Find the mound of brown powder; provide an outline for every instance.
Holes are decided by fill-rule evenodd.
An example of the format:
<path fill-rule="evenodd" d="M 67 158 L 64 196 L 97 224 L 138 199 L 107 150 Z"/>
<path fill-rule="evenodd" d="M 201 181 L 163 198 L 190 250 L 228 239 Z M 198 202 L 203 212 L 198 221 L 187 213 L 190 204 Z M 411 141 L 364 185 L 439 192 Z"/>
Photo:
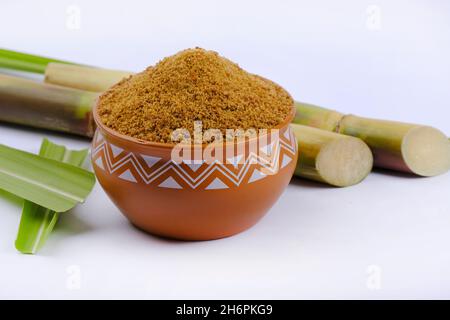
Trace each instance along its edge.
<path fill-rule="evenodd" d="M 202 120 L 203 130 L 212 129 L 219 129 L 223 132 L 227 129 L 267 129 L 275 127 L 284 121 L 292 110 L 293 100 L 285 90 L 271 81 L 245 71 L 236 64 L 212 51 L 197 48 L 182 51 L 161 61 L 155 66 L 121 81 L 102 95 L 99 100 L 98 111 L 102 121 L 105 125 L 123 134 L 147 141 L 160 142 L 171 142 L 171 135 L 174 130 L 181 128 L 188 129 L 192 134 L 195 120 Z"/>

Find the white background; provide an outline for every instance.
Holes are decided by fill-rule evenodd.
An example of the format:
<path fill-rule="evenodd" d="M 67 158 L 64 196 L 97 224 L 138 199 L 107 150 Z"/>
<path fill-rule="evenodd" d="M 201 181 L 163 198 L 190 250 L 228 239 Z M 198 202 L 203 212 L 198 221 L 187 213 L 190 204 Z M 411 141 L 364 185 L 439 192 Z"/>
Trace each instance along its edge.
<path fill-rule="evenodd" d="M 246 232 L 227 239 L 208 242 L 176 242 L 149 236 L 133 228 L 111 203 L 98 184 L 86 203 L 64 216 L 43 250 L 37 256 L 25 256 L 15 252 L 14 243 L 21 210 L 20 200 L 1 192 L 0 207 L 0 298 L 336 298 L 450 298 L 450 174 L 433 178 L 417 178 L 378 170 L 359 185 L 344 189 L 331 188 L 295 178 L 278 202 L 261 222 Z M 251 72 L 261 74 L 283 85 L 296 99 L 362 115 L 430 124 L 450 134 L 450 1 L 230 1 L 35 1 L 2 0 L 0 6 L 0 46 L 103 67 L 138 71 L 184 48 L 198 46 L 218 51 Z M 0 142 L 36 153 L 44 136 L 73 147 L 85 147 L 90 144 L 85 140 L 5 125 L 0 125 Z"/>

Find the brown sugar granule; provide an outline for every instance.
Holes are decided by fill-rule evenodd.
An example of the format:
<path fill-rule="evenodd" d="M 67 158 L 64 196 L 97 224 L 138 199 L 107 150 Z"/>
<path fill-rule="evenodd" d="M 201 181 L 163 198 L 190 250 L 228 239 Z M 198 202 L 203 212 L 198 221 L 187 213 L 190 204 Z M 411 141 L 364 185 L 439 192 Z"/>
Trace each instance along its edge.
<path fill-rule="evenodd" d="M 105 125 L 123 134 L 143 140 L 157 142 L 171 142 L 171 134 L 175 129 L 186 128 L 193 135 L 194 121 L 202 121 L 203 130 L 212 129 L 220 129 L 224 134 L 226 129 L 269 129 L 281 124 L 292 110 L 293 101 L 290 95 L 278 85 L 259 76 L 248 73 L 229 60 L 220 56 L 215 52 L 196 48 L 185 50 L 164 59 L 154 66 L 123 80 L 109 89 L 99 98 L 98 111 L 102 121 Z"/>

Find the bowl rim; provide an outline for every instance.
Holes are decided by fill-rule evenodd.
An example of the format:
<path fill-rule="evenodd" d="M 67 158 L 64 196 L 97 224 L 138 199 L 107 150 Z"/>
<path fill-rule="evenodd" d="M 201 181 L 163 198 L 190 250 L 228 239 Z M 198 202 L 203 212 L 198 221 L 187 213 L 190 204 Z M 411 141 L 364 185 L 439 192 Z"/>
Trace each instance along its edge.
<path fill-rule="evenodd" d="M 142 146 L 149 147 L 168 148 L 173 149 L 178 143 L 170 143 L 156 142 L 144 140 L 125 135 L 113 129 L 108 127 L 102 122 L 98 113 L 98 110 L 100 95 L 95 101 L 93 110 L 92 111 L 94 121 L 98 129 L 100 129 L 113 137 L 124 142 L 136 144 Z M 295 103 L 293 102 L 292 106 L 291 111 L 283 122 L 276 126 L 267 130 L 281 129 L 287 127 L 291 123 L 295 116 L 296 112 Z M 257 136 L 243 141 L 239 141 L 225 142 L 223 145 L 225 146 L 250 141 L 261 137 L 258 133 Z M 202 144 L 191 144 L 192 147 L 205 147 L 209 145 L 207 142 Z"/>

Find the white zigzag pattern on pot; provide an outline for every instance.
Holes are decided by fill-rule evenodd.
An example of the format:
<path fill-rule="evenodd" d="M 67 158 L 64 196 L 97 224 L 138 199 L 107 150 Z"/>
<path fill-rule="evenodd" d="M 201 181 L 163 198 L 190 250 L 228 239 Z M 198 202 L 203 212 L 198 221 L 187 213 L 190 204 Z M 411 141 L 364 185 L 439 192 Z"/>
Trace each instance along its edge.
<path fill-rule="evenodd" d="M 259 170 L 254 168 L 247 183 L 252 183 L 265 178 L 269 175 L 274 174 L 280 169 L 288 165 L 293 159 L 297 150 L 297 142 L 290 128 L 283 134 L 287 142 L 282 139 L 277 139 L 269 146 L 261 147 L 260 152 L 266 156 L 260 156 L 251 152 L 237 173 L 233 172 L 220 162 L 216 161 L 210 164 L 200 163 L 185 163 L 195 173 L 201 166 L 208 165 L 198 176 L 194 177 L 187 171 L 178 164 L 172 161 L 168 161 L 149 174 L 137 157 L 142 159 L 147 165 L 147 170 L 161 162 L 161 158 L 138 154 L 139 155 L 129 152 L 123 157 L 117 161 L 113 161 L 120 155 L 126 151 L 104 140 L 98 130 L 94 139 L 97 145 L 93 151 L 94 164 L 100 169 L 112 174 L 121 168 L 128 165 L 134 168 L 142 181 L 147 184 L 151 184 L 165 173 L 170 171 L 185 182 L 191 189 L 196 189 L 207 179 L 217 171 L 223 174 L 231 185 L 239 186 L 244 181 L 254 164 L 258 164 L 262 167 Z M 204 189 L 211 190 L 224 189 L 229 188 L 227 184 L 222 181 L 223 177 L 219 178 L 217 177 Z M 183 188 L 173 177 L 169 177 L 157 186 L 159 187 L 177 189 Z M 138 179 L 130 169 L 126 169 L 117 178 L 138 184 Z M 289 152 L 284 152 L 280 163 L 280 151 L 283 149 Z M 230 163 L 237 169 L 238 165 L 234 163 Z M 238 154 L 237 159 L 243 156 Z"/>

